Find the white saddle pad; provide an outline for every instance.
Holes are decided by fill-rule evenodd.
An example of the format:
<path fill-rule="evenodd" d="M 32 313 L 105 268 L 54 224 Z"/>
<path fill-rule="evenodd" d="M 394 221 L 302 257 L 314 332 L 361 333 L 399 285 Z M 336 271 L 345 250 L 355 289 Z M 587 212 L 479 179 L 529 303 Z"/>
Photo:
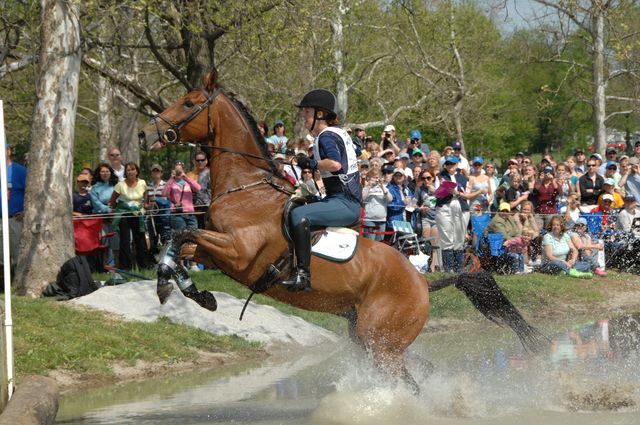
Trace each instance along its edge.
<path fill-rule="evenodd" d="M 351 229 L 345 228 L 328 227 L 326 232 L 312 248 L 312 254 L 330 260 L 338 262 L 344 262 L 350 260 L 353 256 L 357 247 L 359 234 Z"/>

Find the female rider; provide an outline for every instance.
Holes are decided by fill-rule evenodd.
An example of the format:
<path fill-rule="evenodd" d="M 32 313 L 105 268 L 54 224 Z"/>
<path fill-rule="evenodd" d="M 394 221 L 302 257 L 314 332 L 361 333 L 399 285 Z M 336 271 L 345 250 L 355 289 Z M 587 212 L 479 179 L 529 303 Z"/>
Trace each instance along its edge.
<path fill-rule="evenodd" d="M 316 138 L 313 149 L 313 160 L 303 154 L 298 154 L 296 158 L 299 167 L 303 169 L 309 167 L 320 172 L 327 195 L 320 201 L 295 208 L 291 213 L 291 222 L 296 258 L 296 276 L 291 280 L 285 281 L 281 284 L 291 291 L 307 291 L 311 288 L 310 265 L 311 249 L 310 226 L 347 226 L 357 221 L 359 217 L 362 192 L 360 181 L 355 148 L 348 133 L 337 125 L 337 101 L 334 94 L 324 89 L 315 89 L 304 95 L 297 107 L 300 108 L 305 128 Z"/>

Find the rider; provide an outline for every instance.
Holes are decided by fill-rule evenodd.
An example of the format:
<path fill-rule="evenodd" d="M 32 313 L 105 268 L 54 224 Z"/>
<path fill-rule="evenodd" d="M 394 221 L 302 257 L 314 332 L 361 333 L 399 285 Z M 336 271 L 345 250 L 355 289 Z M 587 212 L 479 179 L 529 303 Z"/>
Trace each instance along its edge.
<path fill-rule="evenodd" d="M 306 93 L 298 105 L 305 127 L 315 138 L 312 160 L 303 153 L 296 156 L 297 164 L 301 169 L 310 168 L 320 172 L 327 195 L 320 201 L 295 208 L 291 213 L 291 224 L 295 248 L 297 272 L 294 279 L 282 282 L 282 285 L 293 291 L 306 291 L 310 289 L 311 283 L 310 271 L 311 243 L 310 226 L 349 226 L 359 219 L 362 189 L 359 176 L 356 153 L 352 140 L 346 131 L 338 126 L 336 97 L 329 90 L 316 89 Z"/>

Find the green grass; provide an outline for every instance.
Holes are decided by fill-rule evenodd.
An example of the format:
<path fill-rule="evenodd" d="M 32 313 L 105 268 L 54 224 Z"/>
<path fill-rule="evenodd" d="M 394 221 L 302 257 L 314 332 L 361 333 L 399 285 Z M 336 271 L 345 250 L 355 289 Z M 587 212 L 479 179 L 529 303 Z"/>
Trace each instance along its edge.
<path fill-rule="evenodd" d="M 217 336 L 195 328 L 172 323 L 167 318 L 150 323 L 117 320 L 100 312 L 74 308 L 50 299 L 33 299 L 22 297 L 13 297 L 13 330 L 15 350 L 15 367 L 18 377 L 30 374 L 44 374 L 53 369 L 65 369 L 77 372 L 108 376 L 112 374 L 111 367 L 114 362 L 121 362 L 127 365 L 134 365 L 137 360 L 173 362 L 197 359 L 197 350 L 215 352 L 258 350 L 260 345 L 235 337 Z"/>

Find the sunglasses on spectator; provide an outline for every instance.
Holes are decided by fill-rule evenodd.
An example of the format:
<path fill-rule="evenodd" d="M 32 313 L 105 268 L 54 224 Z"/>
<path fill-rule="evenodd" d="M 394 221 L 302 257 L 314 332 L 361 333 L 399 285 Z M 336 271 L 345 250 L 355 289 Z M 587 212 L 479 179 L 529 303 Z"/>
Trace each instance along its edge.
<path fill-rule="evenodd" d="M 430 181 L 434 178 L 431 176 L 422 176 L 422 179 L 428 181 Z"/>
<path fill-rule="evenodd" d="M 206 158 L 202 158 L 204 159 L 195 159 L 196 162 L 206 162 Z"/>
<path fill-rule="evenodd" d="M 310 170 L 303 170 L 302 173 L 305 174 L 310 174 L 313 172 Z"/>
<path fill-rule="evenodd" d="M 115 157 L 120 156 L 120 153 L 112 153 L 108 155 L 111 157 Z"/>

